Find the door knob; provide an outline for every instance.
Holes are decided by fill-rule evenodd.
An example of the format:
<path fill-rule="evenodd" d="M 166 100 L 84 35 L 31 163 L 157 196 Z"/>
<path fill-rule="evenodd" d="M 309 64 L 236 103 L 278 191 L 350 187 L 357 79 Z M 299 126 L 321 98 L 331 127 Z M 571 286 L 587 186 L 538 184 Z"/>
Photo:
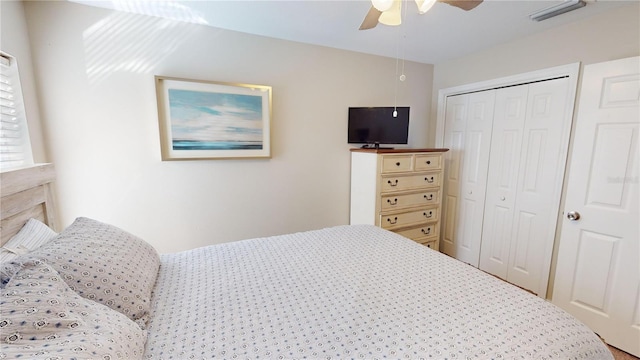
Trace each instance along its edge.
<path fill-rule="evenodd" d="M 576 221 L 580 219 L 580 215 L 579 212 L 575 211 L 571 211 L 567 213 L 567 218 L 572 221 Z"/>

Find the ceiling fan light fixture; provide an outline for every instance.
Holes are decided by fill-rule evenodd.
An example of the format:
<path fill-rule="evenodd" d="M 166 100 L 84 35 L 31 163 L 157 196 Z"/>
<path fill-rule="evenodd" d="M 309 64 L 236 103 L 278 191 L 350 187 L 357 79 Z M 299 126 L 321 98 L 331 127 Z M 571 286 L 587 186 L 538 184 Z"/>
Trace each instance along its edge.
<path fill-rule="evenodd" d="M 392 26 L 396 26 L 401 24 L 401 8 L 402 0 L 394 0 L 392 6 L 389 10 L 382 12 L 378 20 L 381 24 Z"/>
<path fill-rule="evenodd" d="M 394 4 L 394 0 L 371 0 L 373 7 L 382 12 L 388 11 L 393 5 Z"/>
<path fill-rule="evenodd" d="M 436 2 L 436 0 L 415 0 L 416 4 L 417 5 L 419 14 L 423 14 L 430 10 Z"/>

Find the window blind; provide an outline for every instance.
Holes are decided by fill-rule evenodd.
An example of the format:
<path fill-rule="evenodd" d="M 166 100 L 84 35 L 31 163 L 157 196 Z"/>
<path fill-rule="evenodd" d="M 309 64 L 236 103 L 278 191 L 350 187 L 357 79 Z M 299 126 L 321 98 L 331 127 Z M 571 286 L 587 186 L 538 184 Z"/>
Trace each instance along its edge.
<path fill-rule="evenodd" d="M 33 164 L 33 159 L 21 88 L 17 63 L 14 57 L 0 51 L 0 169 Z"/>

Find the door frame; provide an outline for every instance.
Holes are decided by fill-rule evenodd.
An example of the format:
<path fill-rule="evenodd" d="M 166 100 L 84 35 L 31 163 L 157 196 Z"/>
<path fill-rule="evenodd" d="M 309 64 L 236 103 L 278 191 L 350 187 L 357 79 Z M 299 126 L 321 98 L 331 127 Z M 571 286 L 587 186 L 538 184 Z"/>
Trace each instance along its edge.
<path fill-rule="evenodd" d="M 564 118 L 569 120 L 565 122 L 562 132 L 562 141 L 564 145 L 560 158 L 564 161 L 558 175 L 562 179 L 555 184 L 554 195 L 555 206 L 558 210 L 553 242 L 545 245 L 542 263 L 542 273 L 548 276 L 543 276 L 537 292 L 538 296 L 547 299 L 549 290 L 549 281 L 553 285 L 552 259 L 556 250 L 559 237 L 564 199 L 564 194 L 563 190 L 569 162 L 568 156 L 571 148 L 571 137 L 575 116 L 575 110 L 581 66 L 581 62 L 577 62 L 559 66 L 488 80 L 438 90 L 436 133 L 436 147 L 443 147 L 444 141 L 446 100 L 448 96 L 520 85 L 563 77 L 568 77 L 569 83 Z M 442 240 L 443 232 L 441 232 L 439 241 Z"/>

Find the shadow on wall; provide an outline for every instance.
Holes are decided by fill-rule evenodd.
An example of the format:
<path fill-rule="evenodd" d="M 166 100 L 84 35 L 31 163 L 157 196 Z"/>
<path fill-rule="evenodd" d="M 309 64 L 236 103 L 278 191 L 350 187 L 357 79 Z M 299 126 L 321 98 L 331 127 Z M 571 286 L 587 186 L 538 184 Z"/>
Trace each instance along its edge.
<path fill-rule="evenodd" d="M 91 85 L 97 85 L 115 72 L 122 71 L 137 73 L 148 73 L 176 50 L 197 28 L 193 26 L 183 26 L 187 23 L 208 24 L 200 14 L 185 6 L 174 2 L 162 2 L 161 6 L 153 5 L 155 16 L 142 17 L 136 14 L 146 11 L 147 4 L 143 2 L 134 2 L 118 1 L 116 7 L 117 11 L 113 11 L 111 15 L 97 22 L 83 32 L 87 76 Z M 169 36 L 155 36 L 159 31 Z"/>

